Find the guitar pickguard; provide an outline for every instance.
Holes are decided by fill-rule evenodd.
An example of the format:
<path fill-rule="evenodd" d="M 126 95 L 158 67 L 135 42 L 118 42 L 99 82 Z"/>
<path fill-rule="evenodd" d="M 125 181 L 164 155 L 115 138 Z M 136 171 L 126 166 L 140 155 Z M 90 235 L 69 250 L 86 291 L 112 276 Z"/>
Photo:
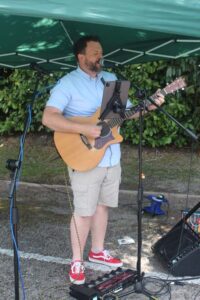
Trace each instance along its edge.
<path fill-rule="evenodd" d="M 112 131 L 110 131 L 110 132 L 107 136 L 96 138 L 95 141 L 94 148 L 99 149 L 101 149 L 103 147 L 105 147 L 103 146 L 109 142 L 109 141 L 114 140 L 114 138 L 112 134 Z"/>
<path fill-rule="evenodd" d="M 112 132 L 109 126 L 106 122 L 102 121 L 97 124 L 97 125 L 102 126 L 101 134 L 100 137 L 96 138 L 95 141 L 94 146 L 96 149 L 100 149 L 110 141 L 115 139 L 114 138 L 112 134 Z"/>

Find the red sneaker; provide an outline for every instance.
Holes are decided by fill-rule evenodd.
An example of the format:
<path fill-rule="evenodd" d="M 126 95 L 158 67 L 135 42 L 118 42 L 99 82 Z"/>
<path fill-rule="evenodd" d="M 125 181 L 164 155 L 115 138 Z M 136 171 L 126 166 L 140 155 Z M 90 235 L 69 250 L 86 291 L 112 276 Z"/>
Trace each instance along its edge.
<path fill-rule="evenodd" d="M 123 264 L 121 260 L 117 258 L 115 258 L 110 255 L 108 250 L 103 250 L 103 251 L 98 253 L 94 253 L 91 251 L 90 251 L 88 259 L 89 259 L 89 261 L 106 265 L 112 267 L 121 267 Z"/>
<path fill-rule="evenodd" d="M 78 260 L 76 260 L 71 263 L 71 268 L 69 273 L 70 281 L 74 284 L 80 285 L 85 283 L 85 278 L 84 269 L 85 269 L 83 264 L 82 261 Z"/>

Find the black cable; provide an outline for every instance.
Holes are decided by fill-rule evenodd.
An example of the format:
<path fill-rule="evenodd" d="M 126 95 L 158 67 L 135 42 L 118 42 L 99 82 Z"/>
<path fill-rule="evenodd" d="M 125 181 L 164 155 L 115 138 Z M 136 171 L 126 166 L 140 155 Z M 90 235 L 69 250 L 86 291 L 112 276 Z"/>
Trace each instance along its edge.
<path fill-rule="evenodd" d="M 172 283 L 173 281 L 176 285 L 177 284 L 180 282 L 184 281 L 195 280 L 200 279 L 200 276 L 193 276 L 189 277 L 175 278 L 177 279 L 173 278 L 175 279 L 162 279 L 164 280 Z"/>
<path fill-rule="evenodd" d="M 192 165 L 192 161 L 194 150 L 194 143 L 192 143 L 191 150 L 190 160 L 189 167 L 189 173 L 188 180 L 187 191 L 186 206 L 185 204 L 186 208 L 187 210 L 188 208 L 189 191 L 190 188 L 191 178 Z M 183 242 L 184 234 L 185 225 L 185 221 L 183 221 L 181 229 L 179 241 L 177 249 L 177 251 L 176 255 L 178 256 L 181 251 L 181 247 Z M 187 225 L 190 227 L 190 224 Z"/>
<path fill-rule="evenodd" d="M 171 287 L 170 283 L 162 279 L 155 277 L 143 277 L 142 282 L 142 288 L 141 293 L 145 295 L 150 299 L 152 300 L 156 300 L 158 296 L 169 295 L 169 300 L 171 299 Z M 121 299 L 131 294 L 136 293 L 136 292 L 133 285 L 133 289 L 125 293 L 122 293 L 118 295 L 119 299 Z M 151 290 L 145 285 L 153 283 L 153 288 L 154 290 Z M 156 291 L 155 288 L 157 283 L 158 288 Z"/>
<path fill-rule="evenodd" d="M 169 294 L 170 296 L 171 292 L 171 287 L 169 283 L 164 280 L 157 277 L 144 277 L 143 282 L 143 287 L 144 291 L 150 294 L 152 295 L 150 296 L 160 296 Z M 153 289 L 154 287 L 154 290 L 149 289 L 147 286 L 149 284 L 150 284 L 152 283 L 154 284 Z M 155 290 L 156 285 L 158 289 L 156 290 Z"/>

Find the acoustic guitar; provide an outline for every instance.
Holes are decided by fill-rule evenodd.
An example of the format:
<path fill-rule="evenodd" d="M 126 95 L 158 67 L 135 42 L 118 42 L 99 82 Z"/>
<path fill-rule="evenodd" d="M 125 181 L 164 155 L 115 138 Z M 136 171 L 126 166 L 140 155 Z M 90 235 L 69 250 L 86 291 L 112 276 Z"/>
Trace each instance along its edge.
<path fill-rule="evenodd" d="M 97 166 L 101 160 L 106 150 L 109 145 L 118 143 L 122 142 L 123 138 L 118 131 L 118 127 L 127 119 L 128 119 L 136 113 L 141 109 L 141 103 L 128 109 L 124 111 L 123 117 L 119 117 L 103 121 L 99 119 L 100 115 L 100 107 L 91 117 L 69 117 L 68 119 L 79 123 L 96 124 L 101 125 L 102 129 L 100 137 L 96 138 L 97 139 L 88 138 L 82 134 L 72 133 L 54 132 L 54 139 L 55 145 L 61 157 L 68 166 L 73 169 L 79 171 L 87 171 Z M 180 77 L 160 91 L 164 96 L 177 90 L 185 87 L 186 83 L 184 78 Z M 151 95 L 151 99 L 156 100 L 156 94 Z M 150 100 L 147 106 L 151 105 Z"/>

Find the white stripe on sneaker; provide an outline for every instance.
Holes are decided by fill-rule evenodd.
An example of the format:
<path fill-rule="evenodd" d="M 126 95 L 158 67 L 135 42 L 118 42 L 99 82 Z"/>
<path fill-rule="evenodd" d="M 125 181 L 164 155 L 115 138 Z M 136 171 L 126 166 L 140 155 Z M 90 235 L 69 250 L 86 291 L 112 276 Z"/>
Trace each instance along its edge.
<path fill-rule="evenodd" d="M 107 266 L 115 268 L 122 267 L 123 265 L 123 263 L 122 262 L 118 263 L 113 263 L 107 262 L 104 260 L 100 260 L 89 257 L 89 261 L 95 263 L 101 264 Z"/>

